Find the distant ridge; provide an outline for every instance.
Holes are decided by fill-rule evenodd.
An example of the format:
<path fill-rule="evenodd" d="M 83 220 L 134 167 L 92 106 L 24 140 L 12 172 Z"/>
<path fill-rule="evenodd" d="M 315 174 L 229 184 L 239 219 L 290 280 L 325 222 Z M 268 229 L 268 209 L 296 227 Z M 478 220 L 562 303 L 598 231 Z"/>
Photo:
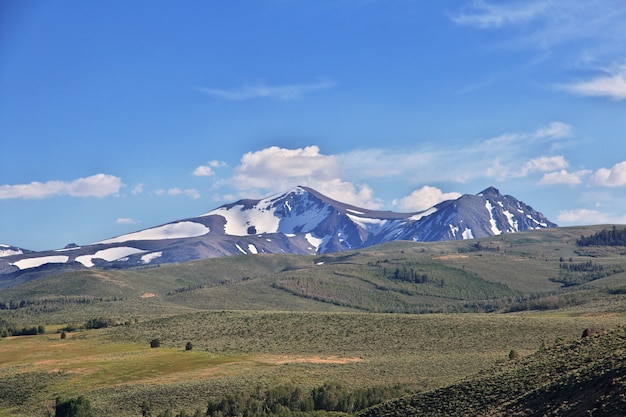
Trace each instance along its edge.
<path fill-rule="evenodd" d="M 16 253 L 20 249 L 5 245 L 0 247 L 8 255 L 0 258 L 0 288 L 5 288 L 30 279 L 62 271 L 86 268 L 132 268 L 182 262 L 197 259 L 246 254 L 320 254 L 362 248 L 397 240 L 428 242 L 434 241 L 470 239 L 528 230 L 557 227 L 540 212 L 511 196 L 503 195 L 495 187 L 489 187 L 475 195 L 464 195 L 455 200 L 444 201 L 424 211 L 408 213 L 369 210 L 334 200 L 308 187 L 298 186 L 286 192 L 261 199 L 245 199 L 221 206 L 198 217 L 179 220 L 159 226 L 115 237 L 84 246 L 72 245 L 60 250 Z"/>

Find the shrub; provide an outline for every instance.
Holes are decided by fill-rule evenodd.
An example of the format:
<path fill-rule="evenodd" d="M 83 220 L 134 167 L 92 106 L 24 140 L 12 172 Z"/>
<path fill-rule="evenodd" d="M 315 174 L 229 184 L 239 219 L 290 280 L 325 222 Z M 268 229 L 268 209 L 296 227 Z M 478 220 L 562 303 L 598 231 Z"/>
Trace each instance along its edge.
<path fill-rule="evenodd" d="M 160 347 L 160 340 L 157 338 L 150 340 L 150 347 L 152 348 L 156 348 Z"/>
<path fill-rule="evenodd" d="M 67 335 L 66 332 L 62 332 L 60 336 L 61 339 L 66 339 Z"/>
<path fill-rule="evenodd" d="M 508 356 L 509 360 L 514 360 L 519 358 L 520 356 L 519 352 L 515 350 L 511 350 Z"/>
<path fill-rule="evenodd" d="M 56 402 L 55 413 L 55 417 L 93 417 L 93 413 L 90 402 L 85 396 L 80 396 L 76 398 L 64 401 L 59 397 L 57 397 Z"/>
<path fill-rule="evenodd" d="M 187 342 L 185 346 L 185 350 L 188 351 L 192 350 L 193 348 L 193 346 L 191 342 Z"/>

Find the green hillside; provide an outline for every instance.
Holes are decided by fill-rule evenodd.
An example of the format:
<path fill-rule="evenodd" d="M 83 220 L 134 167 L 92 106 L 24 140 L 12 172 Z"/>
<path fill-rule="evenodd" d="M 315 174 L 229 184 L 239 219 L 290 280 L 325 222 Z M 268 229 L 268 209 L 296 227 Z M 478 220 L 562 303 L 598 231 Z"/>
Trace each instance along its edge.
<path fill-rule="evenodd" d="M 624 348 L 626 341 L 626 328 L 621 327 L 614 330 L 573 342 L 561 342 L 522 359 L 514 359 L 496 369 L 440 389 L 407 397 L 378 406 L 361 413 L 359 417 L 448 416 L 554 416 L 626 416 L 626 352 Z"/>
<path fill-rule="evenodd" d="M 395 242 L 359 251 L 313 256 L 275 255 L 247 255 L 198 261 L 161 267 L 131 270 L 87 270 L 58 275 L 28 282 L 0 292 L 0 308 L 10 304 L 25 307 L 9 310 L 8 314 L 18 321 L 44 313 L 43 321 L 58 322 L 54 312 L 75 313 L 80 320 L 105 312 L 110 314 L 154 317 L 155 308 L 167 315 L 189 311 L 224 310 L 355 311 L 403 313 L 482 312 L 558 309 L 585 305 L 585 309 L 619 309 L 623 307 L 622 287 L 626 282 L 626 259 L 617 251 L 607 248 L 590 254 L 590 248 L 576 246 L 576 239 L 603 230 L 601 226 L 579 228 L 559 228 L 497 236 L 478 240 L 429 243 Z"/>

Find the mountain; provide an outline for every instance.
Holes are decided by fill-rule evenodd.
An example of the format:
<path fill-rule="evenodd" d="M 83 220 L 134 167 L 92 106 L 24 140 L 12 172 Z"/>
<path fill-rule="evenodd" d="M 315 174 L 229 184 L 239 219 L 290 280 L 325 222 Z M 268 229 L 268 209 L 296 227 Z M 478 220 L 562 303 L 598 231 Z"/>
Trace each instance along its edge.
<path fill-rule="evenodd" d="M 333 200 L 310 188 L 298 186 L 285 193 L 258 200 L 246 199 L 222 206 L 200 216 L 181 220 L 82 246 L 72 244 L 63 249 L 33 253 L 12 253 L 0 259 L 0 289 L 53 273 L 86 268 L 132 268 L 182 262 L 197 259 L 243 254 L 278 253 L 313 255 L 366 247 L 390 241 L 403 240 L 427 242 L 432 241 L 471 239 L 525 230 L 557 227 L 542 214 L 511 196 L 502 195 L 497 189 L 490 187 L 476 195 L 464 195 L 457 199 L 440 203 L 425 211 L 410 213 L 368 210 Z M 7 253 L 13 247 L 2 247 Z"/>

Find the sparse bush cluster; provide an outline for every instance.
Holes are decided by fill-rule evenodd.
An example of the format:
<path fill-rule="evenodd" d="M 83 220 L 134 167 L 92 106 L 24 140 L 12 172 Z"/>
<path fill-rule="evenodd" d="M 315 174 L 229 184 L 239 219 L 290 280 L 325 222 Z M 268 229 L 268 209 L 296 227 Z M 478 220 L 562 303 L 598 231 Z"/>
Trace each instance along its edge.
<path fill-rule="evenodd" d="M 0 337 L 18 336 L 22 336 L 44 334 L 46 330 L 44 326 L 42 325 L 27 327 L 29 326 L 18 326 L 0 318 Z"/>
<path fill-rule="evenodd" d="M 199 284 L 197 285 L 190 285 L 185 287 L 181 287 L 167 293 L 167 296 L 170 296 L 181 293 L 188 292 L 200 289 L 204 288 L 203 287 L 203 286 Z"/>
<path fill-rule="evenodd" d="M 619 273 L 624 272 L 624 268 L 621 266 L 614 266 L 606 267 L 602 265 L 594 264 L 591 260 L 580 263 L 575 263 L 559 262 L 559 276 L 550 278 L 550 281 L 561 283 L 566 287 L 579 285 Z"/>

